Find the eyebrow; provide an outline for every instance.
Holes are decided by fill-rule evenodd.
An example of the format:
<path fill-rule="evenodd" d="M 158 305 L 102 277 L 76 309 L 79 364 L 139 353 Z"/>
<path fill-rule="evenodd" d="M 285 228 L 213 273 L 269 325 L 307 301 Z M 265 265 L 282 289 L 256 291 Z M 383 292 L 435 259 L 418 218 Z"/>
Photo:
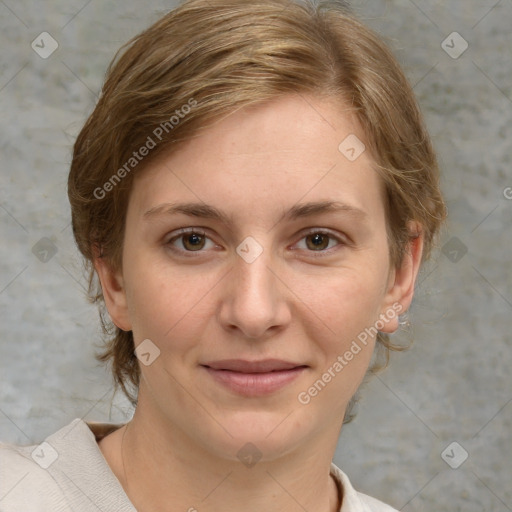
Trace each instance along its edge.
<path fill-rule="evenodd" d="M 192 202 L 188 203 L 163 203 L 147 210 L 143 215 L 144 219 L 149 219 L 157 215 L 163 214 L 167 215 L 182 214 L 194 217 L 216 220 L 229 225 L 233 224 L 232 219 L 227 214 L 215 207 L 204 203 Z M 364 220 L 368 215 L 365 211 L 356 207 L 337 201 L 316 201 L 295 205 L 283 214 L 278 222 L 285 220 L 294 220 L 324 213 L 337 213 L 344 212 L 360 218 Z"/>

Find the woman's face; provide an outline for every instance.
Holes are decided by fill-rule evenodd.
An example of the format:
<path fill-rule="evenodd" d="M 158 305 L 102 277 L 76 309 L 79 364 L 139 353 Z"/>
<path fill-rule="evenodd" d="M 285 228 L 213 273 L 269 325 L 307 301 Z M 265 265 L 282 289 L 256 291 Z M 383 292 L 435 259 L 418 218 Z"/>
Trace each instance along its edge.
<path fill-rule="evenodd" d="M 102 278 L 109 313 L 120 328 L 133 331 L 142 373 L 138 405 L 153 419 L 186 433 L 194 442 L 227 459 L 234 459 L 241 447 L 250 441 L 269 460 L 314 440 L 328 439 L 335 444 L 347 404 L 366 372 L 374 346 L 375 323 L 381 331 L 394 331 L 399 310 L 408 308 L 409 273 L 390 269 L 382 186 L 368 155 L 354 136 L 363 141 L 361 130 L 340 104 L 292 96 L 238 112 L 220 122 L 170 156 L 155 161 L 135 180 L 127 213 L 122 272 L 115 274 L 116 285 L 109 292 L 106 277 Z M 281 360 L 266 367 L 249 364 L 268 360 Z"/>

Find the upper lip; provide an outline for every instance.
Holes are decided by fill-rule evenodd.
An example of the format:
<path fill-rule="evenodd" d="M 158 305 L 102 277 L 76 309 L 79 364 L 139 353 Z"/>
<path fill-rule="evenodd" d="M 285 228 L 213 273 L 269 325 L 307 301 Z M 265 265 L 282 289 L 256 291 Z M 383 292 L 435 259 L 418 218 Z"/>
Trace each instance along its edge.
<path fill-rule="evenodd" d="M 257 361 L 250 361 L 238 359 L 229 359 L 225 360 L 214 361 L 202 364 L 202 365 L 216 370 L 228 370 L 243 373 L 264 373 L 268 372 L 292 369 L 298 367 L 303 367 L 308 366 L 297 363 L 276 359 L 269 359 Z"/>

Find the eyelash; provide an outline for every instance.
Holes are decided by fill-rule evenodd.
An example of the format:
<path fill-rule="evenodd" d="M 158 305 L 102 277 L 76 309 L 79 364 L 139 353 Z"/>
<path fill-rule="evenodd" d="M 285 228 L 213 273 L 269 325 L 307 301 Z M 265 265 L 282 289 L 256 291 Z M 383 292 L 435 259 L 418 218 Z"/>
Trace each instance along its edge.
<path fill-rule="evenodd" d="M 178 233 L 166 241 L 165 245 L 170 247 L 174 251 L 186 255 L 186 257 L 196 257 L 205 252 L 204 250 L 193 251 L 189 251 L 185 249 L 178 249 L 172 246 L 172 243 L 177 240 L 184 237 L 185 235 L 196 234 L 206 238 L 210 240 L 205 231 L 200 228 L 185 228 L 178 230 Z M 309 250 L 305 249 L 314 257 L 323 257 L 331 255 L 333 250 L 338 246 L 345 246 L 349 245 L 349 242 L 340 238 L 329 231 L 316 228 L 317 229 L 312 229 L 302 235 L 300 241 L 311 235 L 318 234 L 329 237 L 332 240 L 338 242 L 336 246 L 330 248 L 317 251 Z M 193 254 L 197 252 L 197 256 Z"/>

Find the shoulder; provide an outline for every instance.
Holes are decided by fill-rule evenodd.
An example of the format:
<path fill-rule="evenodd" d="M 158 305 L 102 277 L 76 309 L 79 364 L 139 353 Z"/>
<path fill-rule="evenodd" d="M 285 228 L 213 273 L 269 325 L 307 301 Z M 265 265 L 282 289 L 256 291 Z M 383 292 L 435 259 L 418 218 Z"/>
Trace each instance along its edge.
<path fill-rule="evenodd" d="M 38 451 L 38 445 L 26 446 L 19 446 L 0 443 L 0 511 L 5 512 L 13 512 L 23 510 L 29 510 L 34 512 L 46 510 L 65 511 L 71 510 L 65 501 L 58 485 L 49 472 L 36 462 L 37 458 L 44 450 Z M 44 460 L 44 454 L 39 459 Z"/>
<path fill-rule="evenodd" d="M 361 500 L 367 507 L 368 511 L 375 512 L 398 512 L 398 510 L 388 505 L 377 499 L 359 492 L 357 493 Z"/>
<path fill-rule="evenodd" d="M 333 462 L 331 465 L 331 473 L 343 490 L 343 497 L 342 506 L 339 512 L 398 512 L 396 509 L 388 505 L 377 499 L 356 491 L 352 485 L 347 475 L 338 467 Z"/>
<path fill-rule="evenodd" d="M 76 419 L 37 445 L 23 446 L 0 444 L 0 512 L 7 512 L 57 512 L 110 510 L 133 512 L 135 509 L 129 501 L 117 479 L 111 471 L 97 444 L 97 438 L 87 423 L 80 419 Z"/>

